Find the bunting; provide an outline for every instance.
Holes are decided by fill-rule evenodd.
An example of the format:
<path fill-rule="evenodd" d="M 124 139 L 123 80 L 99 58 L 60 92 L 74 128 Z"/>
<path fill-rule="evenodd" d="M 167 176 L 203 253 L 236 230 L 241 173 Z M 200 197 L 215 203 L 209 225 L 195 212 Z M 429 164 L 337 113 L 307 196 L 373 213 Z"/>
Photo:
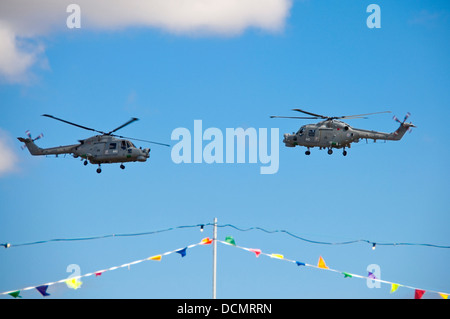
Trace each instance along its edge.
<path fill-rule="evenodd" d="M 392 282 L 391 287 L 390 293 L 392 293 L 396 291 L 400 285 L 398 284 L 393 283 Z"/>
<path fill-rule="evenodd" d="M 48 293 L 47 292 L 48 285 L 44 285 L 42 286 L 36 287 L 36 291 L 37 289 L 38 291 L 41 295 L 45 297 L 51 295 Z"/>
<path fill-rule="evenodd" d="M 448 299 L 449 294 L 447 293 L 421 289 L 409 286 L 383 280 L 377 278 L 373 273 L 369 272 L 367 276 L 359 275 L 347 272 L 343 272 L 329 267 L 326 265 L 325 261 L 321 255 L 319 258 L 317 265 L 314 265 L 303 262 L 298 261 L 285 258 L 283 255 L 275 254 L 270 254 L 262 252 L 261 249 L 249 248 L 238 246 L 235 243 L 234 238 L 233 241 L 234 244 L 232 244 L 228 236 L 228 240 L 224 241 L 217 240 L 217 242 L 255 253 L 257 257 L 264 255 L 268 257 L 273 258 L 281 259 L 285 261 L 294 263 L 298 266 L 303 266 L 335 272 L 344 275 L 344 278 L 353 278 L 368 279 L 391 285 L 390 293 L 394 293 L 400 287 L 402 287 L 414 290 L 414 299 L 421 299 L 426 292 L 430 292 L 434 293 L 439 294 L 442 299 Z"/>
<path fill-rule="evenodd" d="M 317 267 L 320 268 L 325 269 L 329 269 L 329 268 L 326 264 L 323 258 L 320 255 Z"/>
<path fill-rule="evenodd" d="M 254 253 L 258 257 L 262 255 L 272 258 L 294 263 L 298 266 L 310 267 L 323 270 L 335 272 L 345 276 L 343 278 L 353 278 L 368 279 L 382 283 L 388 284 L 391 286 L 390 293 L 394 293 L 401 287 L 414 290 L 414 299 L 421 299 L 427 291 L 428 292 L 439 294 L 442 299 L 448 299 L 449 294 L 447 293 L 421 289 L 379 279 L 373 273 L 369 272 L 367 276 L 363 276 L 330 268 L 325 262 L 322 256 L 320 256 L 317 265 L 309 264 L 302 261 L 287 259 L 283 254 L 271 253 L 272 254 L 265 253 L 260 249 L 243 247 L 236 245 L 236 242 L 233 237 L 227 236 L 224 242 L 216 239 L 216 241 L 226 245 L 242 249 Z M 48 287 L 60 283 L 64 283 L 70 288 L 75 290 L 80 288 L 83 282 L 79 279 L 91 276 L 99 277 L 105 272 L 127 267 L 146 261 L 161 261 L 163 256 L 164 256 L 174 253 L 180 254 L 182 258 L 186 256 L 187 250 L 199 245 L 210 245 L 214 240 L 207 237 L 203 239 L 198 243 L 187 246 L 186 247 L 166 252 L 162 254 L 155 255 L 139 260 L 124 264 L 120 266 L 116 266 L 86 274 L 36 286 L 0 293 L 0 295 L 9 295 L 14 298 L 22 298 L 21 293 L 20 292 L 35 289 L 44 297 L 51 296 L 47 291 Z"/>
<path fill-rule="evenodd" d="M 183 248 L 170 251 L 158 255 L 154 255 L 146 258 L 128 263 L 118 266 L 111 267 L 107 269 L 100 270 L 75 277 L 68 278 L 62 279 L 58 281 L 47 283 L 42 285 L 29 287 L 17 290 L 0 293 L 0 295 L 9 295 L 14 298 L 21 298 L 23 297 L 19 294 L 23 291 L 36 290 L 44 297 L 51 296 L 47 291 L 48 287 L 54 285 L 64 283 L 70 288 L 76 290 L 81 287 L 83 282 L 79 279 L 91 276 L 99 277 L 105 272 L 127 267 L 146 261 L 161 261 L 162 257 L 174 253 L 179 253 L 182 257 L 186 256 L 187 249 L 189 249 L 199 245 L 206 245 L 210 244 L 214 241 L 209 238 L 204 238 L 198 243 L 187 246 Z"/>
<path fill-rule="evenodd" d="M 415 295 L 414 299 L 421 299 L 423 295 L 424 295 L 426 291 L 424 290 L 419 289 L 415 289 Z"/>
<path fill-rule="evenodd" d="M 67 286 L 68 287 L 75 290 L 80 288 L 83 282 L 79 281 L 78 277 L 74 278 L 67 279 L 65 282 Z"/>

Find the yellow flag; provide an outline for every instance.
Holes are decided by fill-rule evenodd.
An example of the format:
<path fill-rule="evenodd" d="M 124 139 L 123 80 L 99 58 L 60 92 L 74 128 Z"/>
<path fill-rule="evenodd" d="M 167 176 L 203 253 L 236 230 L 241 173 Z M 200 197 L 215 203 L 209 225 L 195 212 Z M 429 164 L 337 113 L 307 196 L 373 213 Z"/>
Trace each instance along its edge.
<path fill-rule="evenodd" d="M 390 293 L 392 293 L 396 291 L 398 289 L 399 285 L 399 284 L 392 283 L 391 285 L 391 289 Z"/>
<path fill-rule="evenodd" d="M 448 299 L 449 294 L 448 296 L 448 294 L 440 293 L 438 294 L 444 299 Z"/>
<path fill-rule="evenodd" d="M 156 256 L 149 257 L 148 260 L 155 260 L 160 261 L 162 257 L 161 255 L 154 255 Z"/>
<path fill-rule="evenodd" d="M 79 278 L 71 278 L 65 281 L 65 282 L 68 287 L 76 290 L 77 289 L 82 285 L 82 282 L 77 279 Z"/>
<path fill-rule="evenodd" d="M 284 258 L 284 256 L 280 254 L 271 254 L 271 258 L 275 258 L 282 259 Z"/>
<path fill-rule="evenodd" d="M 320 255 L 318 264 L 317 266 L 318 268 L 329 269 L 328 265 L 327 267 L 324 260 Z"/>

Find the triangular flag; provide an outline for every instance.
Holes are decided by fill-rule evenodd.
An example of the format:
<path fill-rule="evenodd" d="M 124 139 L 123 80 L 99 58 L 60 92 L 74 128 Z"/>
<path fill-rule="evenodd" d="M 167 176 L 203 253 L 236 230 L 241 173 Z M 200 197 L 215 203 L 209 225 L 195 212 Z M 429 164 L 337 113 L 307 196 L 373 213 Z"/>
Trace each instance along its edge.
<path fill-rule="evenodd" d="M 82 285 L 82 282 L 77 279 L 79 278 L 69 278 L 71 279 L 67 279 L 65 282 L 68 287 L 76 290 L 77 289 Z"/>
<path fill-rule="evenodd" d="M 344 278 L 352 278 L 352 275 L 348 273 L 344 272 L 342 273 L 344 276 Z"/>
<path fill-rule="evenodd" d="M 297 261 L 296 262 L 297 266 L 305 266 L 305 263 Z"/>
<path fill-rule="evenodd" d="M 176 251 L 176 253 L 178 253 L 182 256 L 180 257 L 185 257 L 186 255 L 187 247 L 184 248 Z"/>
<path fill-rule="evenodd" d="M 423 295 L 424 295 L 426 291 L 424 290 L 416 289 L 415 291 L 415 295 L 414 299 L 421 299 Z"/>
<path fill-rule="evenodd" d="M 284 256 L 280 254 L 271 254 L 271 258 L 284 259 Z"/>
<path fill-rule="evenodd" d="M 100 272 L 96 272 L 95 275 L 97 277 L 102 275 L 103 271 L 98 271 Z"/>
<path fill-rule="evenodd" d="M 20 290 L 19 290 L 17 291 L 16 291 L 8 293 L 9 295 L 15 298 L 22 298 L 22 296 L 20 296 Z"/>
<path fill-rule="evenodd" d="M 317 267 L 319 268 L 328 269 L 329 269 L 328 265 L 327 267 L 324 260 L 320 255 Z"/>
<path fill-rule="evenodd" d="M 448 294 L 440 293 L 438 294 L 444 299 L 448 299 L 449 294 L 448 296 Z"/>
<path fill-rule="evenodd" d="M 376 277 L 373 273 L 369 272 L 368 273 L 368 278 L 373 279 L 378 279 Z"/>
<path fill-rule="evenodd" d="M 234 238 L 232 236 L 228 236 L 225 238 L 225 242 L 226 242 L 232 245 L 236 246 L 236 244 Z"/>
<path fill-rule="evenodd" d="M 391 287 L 390 293 L 392 293 L 396 291 L 400 285 L 398 284 L 393 283 L 392 282 Z"/>
<path fill-rule="evenodd" d="M 207 245 L 212 243 L 213 241 L 213 240 L 207 237 L 203 239 L 202 239 L 200 243 L 202 245 Z"/>
<path fill-rule="evenodd" d="M 258 258 L 261 253 L 261 250 L 259 249 L 249 249 L 249 251 L 253 252 L 256 254 L 256 258 L 257 256 Z"/>
<path fill-rule="evenodd" d="M 162 255 L 154 255 L 156 256 L 152 256 L 147 259 L 149 260 L 155 260 L 160 261 L 162 257 Z"/>
<path fill-rule="evenodd" d="M 48 285 L 44 285 L 42 286 L 36 287 L 36 288 L 43 297 L 51 295 L 47 293 L 47 291 Z"/>

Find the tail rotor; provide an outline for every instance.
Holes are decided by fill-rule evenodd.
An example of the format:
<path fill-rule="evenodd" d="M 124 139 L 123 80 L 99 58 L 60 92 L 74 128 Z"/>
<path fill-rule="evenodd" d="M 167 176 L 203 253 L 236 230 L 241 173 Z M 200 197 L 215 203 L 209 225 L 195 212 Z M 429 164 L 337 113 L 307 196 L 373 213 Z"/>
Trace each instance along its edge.
<path fill-rule="evenodd" d="M 417 127 L 411 123 L 413 122 L 407 123 L 406 124 L 406 120 L 410 117 L 411 113 L 409 112 L 408 111 L 403 120 L 404 121 L 400 121 L 394 114 L 393 118 L 396 122 L 400 123 L 401 126 L 406 127 L 407 127 L 408 132 L 411 133 L 412 131 L 412 127 Z"/>
<path fill-rule="evenodd" d="M 32 138 L 31 132 L 28 129 L 25 133 L 28 137 L 28 139 L 32 142 L 33 142 L 44 137 L 43 133 L 42 133 L 35 138 Z M 26 148 L 26 145 L 22 145 L 21 148 L 22 150 Z"/>

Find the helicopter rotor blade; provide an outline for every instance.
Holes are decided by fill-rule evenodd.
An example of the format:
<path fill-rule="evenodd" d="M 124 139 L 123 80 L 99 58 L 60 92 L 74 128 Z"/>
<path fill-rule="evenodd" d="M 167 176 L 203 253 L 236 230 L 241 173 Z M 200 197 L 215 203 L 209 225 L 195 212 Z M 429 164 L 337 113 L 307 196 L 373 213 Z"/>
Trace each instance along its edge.
<path fill-rule="evenodd" d="M 412 113 L 408 112 L 407 113 L 404 118 L 403 123 L 408 119 L 411 114 Z"/>
<path fill-rule="evenodd" d="M 48 114 L 43 114 L 42 116 L 48 117 L 65 123 L 68 124 L 81 128 L 87 130 L 97 132 L 102 134 L 106 134 L 105 132 L 97 130 L 87 127 L 74 123 L 58 118 Z"/>
<path fill-rule="evenodd" d="M 281 118 L 296 119 L 321 119 L 321 117 L 295 117 L 279 116 L 270 116 L 270 118 Z"/>
<path fill-rule="evenodd" d="M 329 117 L 326 116 L 320 115 L 313 113 L 309 112 L 299 109 L 293 109 L 293 111 L 301 112 L 315 117 L 325 119 Z"/>
<path fill-rule="evenodd" d="M 364 114 L 352 115 L 336 117 L 336 118 L 341 119 L 358 118 L 365 118 L 364 116 L 372 115 L 377 114 L 387 113 L 391 113 L 391 111 L 383 111 L 381 112 L 377 112 Z"/>
<path fill-rule="evenodd" d="M 168 144 L 152 141 L 140 139 L 127 137 L 118 135 L 111 134 L 111 136 L 117 137 L 120 138 L 128 139 L 138 141 L 149 143 L 165 146 L 170 147 L 170 145 Z"/>
<path fill-rule="evenodd" d="M 138 120 L 138 118 L 131 118 L 131 119 L 122 125 L 107 133 L 106 134 L 106 135 L 110 135 L 115 132 L 132 123 Z"/>

